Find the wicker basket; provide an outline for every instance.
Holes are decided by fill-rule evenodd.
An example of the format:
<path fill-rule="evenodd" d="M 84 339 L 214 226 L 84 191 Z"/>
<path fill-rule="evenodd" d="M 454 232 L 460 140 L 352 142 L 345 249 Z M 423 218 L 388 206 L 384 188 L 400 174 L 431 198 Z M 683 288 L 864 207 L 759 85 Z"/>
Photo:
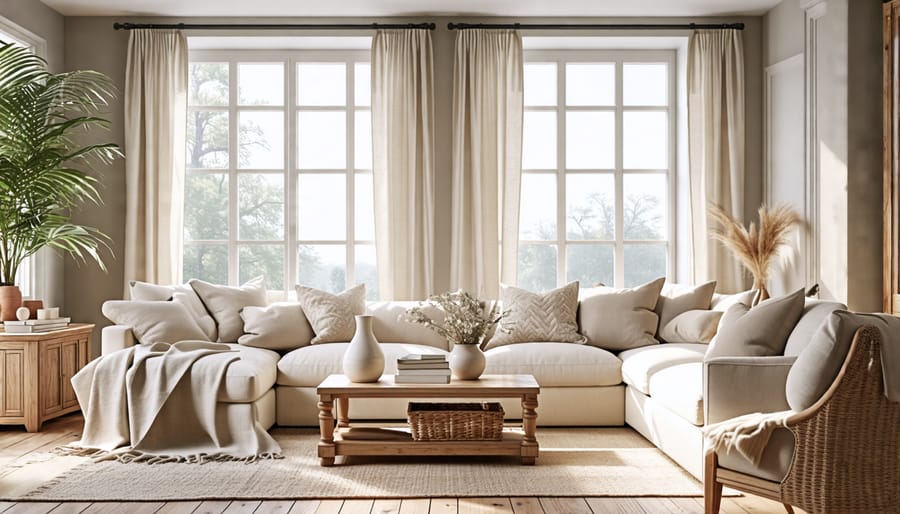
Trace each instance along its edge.
<path fill-rule="evenodd" d="M 500 403 L 494 402 L 472 403 L 427 403 L 409 402 L 407 413 L 413 440 L 422 441 L 481 440 L 500 440 L 502 435 L 504 412 Z"/>

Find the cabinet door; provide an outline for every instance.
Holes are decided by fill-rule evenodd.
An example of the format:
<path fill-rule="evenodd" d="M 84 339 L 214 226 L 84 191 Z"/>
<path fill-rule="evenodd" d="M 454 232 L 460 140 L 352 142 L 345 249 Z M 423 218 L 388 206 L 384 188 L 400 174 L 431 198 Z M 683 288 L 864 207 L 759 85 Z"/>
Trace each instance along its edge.
<path fill-rule="evenodd" d="M 0 416 L 13 417 L 24 416 L 24 372 L 25 362 L 24 351 L 20 349 L 9 349 L 0 351 Z"/>
<path fill-rule="evenodd" d="M 64 341 L 61 345 L 61 373 L 60 380 L 62 408 L 67 408 L 77 405 L 77 399 L 70 381 L 71 377 L 80 369 L 79 360 L 80 340 L 72 340 L 70 341 Z"/>
<path fill-rule="evenodd" d="M 53 413 L 62 409 L 62 397 L 60 383 L 62 352 L 60 342 L 42 344 L 40 352 L 39 383 L 39 398 L 40 412 L 42 416 Z"/>

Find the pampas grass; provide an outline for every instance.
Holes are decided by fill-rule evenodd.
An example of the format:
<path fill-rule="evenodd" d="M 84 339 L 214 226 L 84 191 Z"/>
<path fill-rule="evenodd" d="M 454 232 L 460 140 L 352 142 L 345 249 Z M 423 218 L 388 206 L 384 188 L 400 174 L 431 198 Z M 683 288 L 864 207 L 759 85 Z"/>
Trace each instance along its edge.
<path fill-rule="evenodd" d="M 787 237 L 793 226 L 801 221 L 800 215 L 788 204 L 780 204 L 770 207 L 763 205 L 759 208 L 759 228 L 752 221 L 747 229 L 718 205 L 709 204 L 709 216 L 721 225 L 720 231 L 713 231 L 713 236 L 732 252 L 752 275 L 754 279 L 753 288 L 760 290 L 759 301 L 769 297 L 766 285 L 771 265 L 778 254 L 780 247 L 788 243 Z"/>

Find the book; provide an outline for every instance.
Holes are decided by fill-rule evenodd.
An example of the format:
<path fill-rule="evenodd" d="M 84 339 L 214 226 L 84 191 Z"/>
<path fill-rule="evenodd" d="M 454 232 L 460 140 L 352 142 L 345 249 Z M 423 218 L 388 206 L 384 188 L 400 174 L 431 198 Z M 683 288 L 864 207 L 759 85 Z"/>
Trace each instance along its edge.
<path fill-rule="evenodd" d="M 449 369 L 449 362 L 443 361 L 444 362 L 438 361 L 434 362 L 410 363 L 404 363 L 398 362 L 398 370 L 410 370 L 433 369 Z"/>
<path fill-rule="evenodd" d="M 15 320 L 13 321 L 4 321 L 4 327 L 13 326 L 32 326 L 51 325 L 68 324 L 72 319 L 68 317 L 59 317 L 61 318 L 47 319 L 30 319 L 22 321 Z"/>
<path fill-rule="evenodd" d="M 60 324 L 50 325 L 46 324 L 42 325 L 14 325 L 4 326 L 4 331 L 7 333 L 20 333 L 20 334 L 49 332 L 68 328 L 68 323 L 62 323 Z"/>
<path fill-rule="evenodd" d="M 424 384 L 428 383 L 435 384 L 450 384 L 450 374 L 440 375 L 428 375 L 410 374 L 406 375 L 396 374 L 394 377 L 394 383 L 399 384 L 414 384 L 419 383 Z"/>
<path fill-rule="evenodd" d="M 450 368 L 441 368 L 429 369 L 425 369 L 399 369 L 397 374 L 405 376 L 414 375 L 450 375 Z"/>
<path fill-rule="evenodd" d="M 446 355 L 440 354 L 407 354 L 398 358 L 398 362 L 404 362 L 409 361 L 413 362 L 432 361 L 446 361 Z"/>

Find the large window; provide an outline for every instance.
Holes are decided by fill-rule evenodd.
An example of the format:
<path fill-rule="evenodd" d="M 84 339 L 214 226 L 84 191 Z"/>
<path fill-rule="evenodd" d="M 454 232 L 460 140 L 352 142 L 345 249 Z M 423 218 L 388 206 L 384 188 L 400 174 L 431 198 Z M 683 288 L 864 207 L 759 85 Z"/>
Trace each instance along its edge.
<path fill-rule="evenodd" d="M 295 51 L 291 52 L 194 52 L 190 58 L 187 171 L 185 183 L 184 275 L 232 285 L 264 273 L 269 290 L 292 291 L 295 282 L 336 293 L 355 283 L 366 283 L 370 298 L 377 298 L 373 217 L 370 101 L 368 52 Z"/>
<path fill-rule="evenodd" d="M 673 260 L 675 88 L 674 52 L 638 51 L 569 51 L 565 52 L 531 51 L 526 53 L 524 96 L 525 100 L 518 278 L 519 286 L 540 291 L 578 279 L 584 287 L 598 283 L 620 287 L 631 287 L 661 276 L 672 276 Z"/>

